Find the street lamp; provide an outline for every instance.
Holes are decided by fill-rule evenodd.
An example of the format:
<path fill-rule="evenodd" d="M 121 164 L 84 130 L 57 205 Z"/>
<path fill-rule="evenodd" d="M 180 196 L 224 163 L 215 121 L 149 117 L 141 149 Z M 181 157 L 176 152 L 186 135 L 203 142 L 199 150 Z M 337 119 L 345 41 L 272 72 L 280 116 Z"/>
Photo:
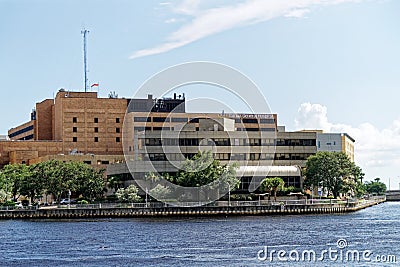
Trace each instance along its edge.
<path fill-rule="evenodd" d="M 146 209 L 148 206 L 148 189 L 146 186 L 145 191 L 145 199 Z"/>
<path fill-rule="evenodd" d="M 70 208 L 71 198 L 71 192 L 72 191 L 68 190 L 68 208 Z"/>
<path fill-rule="evenodd" d="M 230 184 L 228 184 L 228 206 L 230 206 L 231 198 L 231 193 L 230 190 L 231 192 Z"/>

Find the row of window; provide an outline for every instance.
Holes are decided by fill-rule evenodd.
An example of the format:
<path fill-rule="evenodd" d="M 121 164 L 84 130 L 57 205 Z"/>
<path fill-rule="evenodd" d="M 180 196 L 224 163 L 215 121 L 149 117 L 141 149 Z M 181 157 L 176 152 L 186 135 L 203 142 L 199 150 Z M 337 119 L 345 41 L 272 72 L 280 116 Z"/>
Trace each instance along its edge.
<path fill-rule="evenodd" d="M 314 139 L 277 139 L 276 141 L 276 145 L 279 146 L 316 146 L 316 140 Z"/>
<path fill-rule="evenodd" d="M 33 130 L 33 125 L 31 125 L 27 127 L 17 131 L 9 135 L 9 138 L 12 138 L 16 136 L 27 132 Z"/>
<path fill-rule="evenodd" d="M 214 153 L 213 155 L 214 159 L 223 160 L 234 160 L 239 161 L 248 160 L 252 161 L 265 160 L 306 160 L 310 156 L 314 154 L 306 153 L 278 153 L 274 154 L 268 153 Z M 181 161 L 185 158 L 191 158 L 197 154 L 191 153 L 182 153 L 184 154 L 176 153 L 167 153 L 169 154 L 161 153 L 150 153 L 146 155 L 145 154 L 144 158 L 152 161 Z"/>
<path fill-rule="evenodd" d="M 78 121 L 78 117 L 73 117 L 72 120 L 73 123 L 77 123 Z M 94 123 L 99 123 L 99 119 L 98 117 L 94 117 L 93 120 Z M 121 123 L 121 119 L 120 118 L 116 118 L 115 121 L 117 123 Z"/>
<path fill-rule="evenodd" d="M 73 132 L 78 132 L 78 127 L 74 127 L 72 128 Z M 98 127 L 94 127 L 94 132 L 97 133 L 99 132 L 99 128 Z M 120 133 L 121 131 L 119 127 L 117 127 L 115 131 L 116 133 Z"/>
<path fill-rule="evenodd" d="M 34 139 L 34 135 L 32 134 L 30 135 L 28 135 L 24 137 L 17 139 L 22 141 L 23 140 L 27 141 L 25 140 L 30 140 Z"/>
<path fill-rule="evenodd" d="M 300 177 L 298 176 L 284 176 L 282 177 L 281 177 L 285 183 L 285 187 L 287 187 L 292 186 L 296 188 L 300 188 L 301 186 Z M 238 191 L 248 191 L 250 184 L 253 179 L 253 177 L 249 177 L 245 176 L 247 177 L 241 177 L 241 182 L 239 186 Z"/>
<path fill-rule="evenodd" d="M 121 142 L 121 138 L 120 137 L 116 137 L 115 140 L 117 143 Z M 74 142 L 78 142 L 78 137 L 73 137 L 72 141 Z M 95 142 L 99 142 L 99 137 L 94 137 L 93 141 Z"/>
<path fill-rule="evenodd" d="M 144 141 L 144 146 L 178 146 L 176 145 L 185 146 L 193 146 L 206 145 L 210 146 L 214 145 L 219 146 L 271 146 L 275 145 L 278 146 L 315 146 L 315 139 L 281 139 L 265 138 L 267 139 L 253 138 L 244 139 L 242 138 L 212 138 L 207 140 L 195 138 L 182 138 L 178 139 L 168 138 L 160 139 L 162 138 L 144 138 L 146 139 L 141 139 L 142 145 Z"/>
<path fill-rule="evenodd" d="M 189 121 L 191 123 L 198 123 L 200 118 L 184 118 L 180 117 L 178 118 L 174 117 L 168 118 L 170 117 L 134 117 L 134 122 L 149 122 L 153 121 L 154 122 L 179 122 L 184 123 Z M 261 120 L 255 119 L 243 118 L 242 120 L 240 119 L 235 119 L 235 123 L 242 123 L 261 124 L 275 124 L 275 120 L 273 119 L 259 119 Z"/>
<path fill-rule="evenodd" d="M 145 131 L 170 131 L 174 130 L 174 127 L 155 127 L 145 126 L 147 127 L 139 126 L 135 126 L 134 129 L 134 131 L 140 131 L 138 132 Z M 258 131 L 265 132 L 275 132 L 276 129 L 274 128 L 237 128 L 237 131 L 245 131 L 260 132 Z M 196 127 L 195 130 L 198 131 L 199 131 L 199 127 Z"/>

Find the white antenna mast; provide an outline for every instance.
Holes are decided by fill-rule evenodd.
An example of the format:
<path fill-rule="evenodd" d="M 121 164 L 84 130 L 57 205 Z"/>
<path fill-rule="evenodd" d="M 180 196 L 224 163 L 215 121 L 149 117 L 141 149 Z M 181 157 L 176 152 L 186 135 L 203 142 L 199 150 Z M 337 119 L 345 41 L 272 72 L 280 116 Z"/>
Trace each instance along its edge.
<path fill-rule="evenodd" d="M 81 33 L 83 36 L 83 40 L 84 64 L 84 84 L 85 92 L 87 92 L 89 88 L 88 82 L 88 78 L 87 71 L 88 73 L 87 66 L 87 49 L 86 45 L 87 41 L 87 34 L 90 32 L 84 28 L 81 32 Z"/>

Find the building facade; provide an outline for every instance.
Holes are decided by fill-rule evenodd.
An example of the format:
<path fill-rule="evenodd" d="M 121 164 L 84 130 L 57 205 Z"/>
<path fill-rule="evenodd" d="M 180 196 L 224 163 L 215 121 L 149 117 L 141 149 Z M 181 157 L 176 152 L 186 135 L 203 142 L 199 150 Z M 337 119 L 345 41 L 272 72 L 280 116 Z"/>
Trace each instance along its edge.
<path fill-rule="evenodd" d="M 211 150 L 215 159 L 219 160 L 224 164 L 235 163 L 239 165 L 238 173 L 242 182 L 240 188 L 241 192 L 248 190 L 249 181 L 255 177 L 260 180 L 269 175 L 282 176 L 287 186 L 302 187 L 302 182 L 300 169 L 305 166 L 306 159 L 318 151 L 344 151 L 354 161 L 354 140 L 346 134 L 333 134 L 314 131 L 286 132 L 284 126 L 278 126 L 277 114 L 186 113 L 184 94 L 168 98 L 154 99 L 151 95 L 143 99 L 99 98 L 95 92 L 70 92 L 61 89 L 54 99 L 47 99 L 37 104 L 31 114 L 31 120 L 8 131 L 8 140 L 0 140 L 0 167 L 10 163 L 31 164 L 52 159 L 67 161 L 74 160 L 100 167 L 107 167 L 108 175 L 123 175 L 129 184 L 134 179 L 143 179 L 150 170 L 162 173 L 176 173 L 181 163 L 186 159 L 192 157 L 200 150 Z"/>

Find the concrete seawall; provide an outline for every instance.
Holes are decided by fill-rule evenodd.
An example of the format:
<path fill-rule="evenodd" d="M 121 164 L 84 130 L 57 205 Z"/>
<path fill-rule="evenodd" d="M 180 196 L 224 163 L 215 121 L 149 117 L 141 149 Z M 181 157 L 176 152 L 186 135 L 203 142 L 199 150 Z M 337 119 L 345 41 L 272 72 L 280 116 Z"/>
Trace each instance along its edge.
<path fill-rule="evenodd" d="M 358 203 L 344 204 L 330 204 L 278 205 L 257 205 L 235 206 L 211 206 L 189 207 L 156 207 L 112 208 L 86 208 L 82 207 L 78 208 L 65 208 L 22 210 L 0 210 L 0 219 L 68 219 L 91 218 L 113 218 L 152 217 L 168 217 L 173 216 L 177 217 L 216 216 L 237 216 L 242 215 L 246 216 L 255 215 L 259 216 L 268 215 L 283 215 L 306 214 L 321 214 L 344 213 L 357 211 L 386 201 L 383 197 Z"/>

